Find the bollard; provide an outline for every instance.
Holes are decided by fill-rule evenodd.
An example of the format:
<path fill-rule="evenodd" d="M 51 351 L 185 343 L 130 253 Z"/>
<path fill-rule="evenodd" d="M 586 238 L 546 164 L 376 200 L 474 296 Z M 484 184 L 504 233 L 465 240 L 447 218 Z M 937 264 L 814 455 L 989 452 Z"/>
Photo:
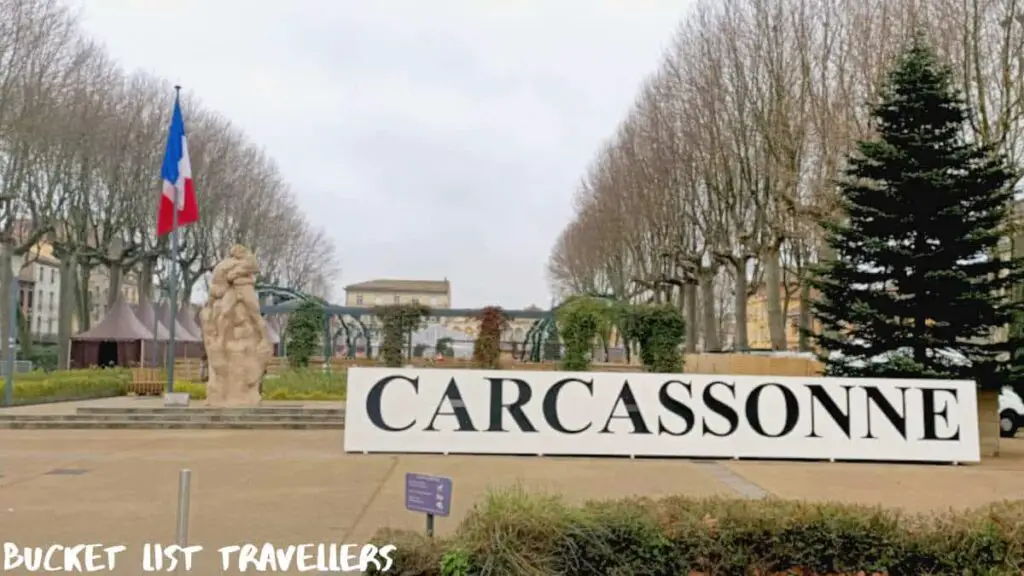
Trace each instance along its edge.
<path fill-rule="evenodd" d="M 176 535 L 176 544 L 182 548 L 188 546 L 188 536 L 190 503 L 191 471 L 188 469 L 181 469 L 179 473 L 179 480 Z"/>

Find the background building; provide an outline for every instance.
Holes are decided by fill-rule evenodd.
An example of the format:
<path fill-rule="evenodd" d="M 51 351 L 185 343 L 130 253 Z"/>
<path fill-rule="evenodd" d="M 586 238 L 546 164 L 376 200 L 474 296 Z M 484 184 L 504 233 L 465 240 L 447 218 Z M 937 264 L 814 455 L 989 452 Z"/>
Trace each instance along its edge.
<path fill-rule="evenodd" d="M 418 303 L 434 309 L 452 309 L 451 282 L 446 278 L 441 281 L 418 280 L 379 279 L 345 286 L 345 306 L 373 308 L 377 306 Z M 471 350 L 479 330 L 479 319 L 472 317 L 438 317 L 428 319 L 425 327 L 414 336 L 414 340 L 428 348 L 427 353 L 432 354 L 434 345 L 440 334 L 452 340 L 458 350 Z M 535 320 L 531 319 L 514 319 L 502 335 L 503 350 L 512 352 L 512 343 L 521 343 Z M 361 317 L 372 328 L 377 324 L 372 315 L 368 314 Z M 377 347 L 379 334 L 374 333 L 373 346 Z M 537 306 L 529 306 L 529 310 L 538 310 Z M 362 353 L 361 343 L 358 352 Z"/>
<path fill-rule="evenodd" d="M 370 307 L 386 305 L 418 303 L 431 308 L 451 308 L 451 290 L 450 283 L 446 277 L 443 281 L 379 279 L 345 286 L 345 306 L 363 306 Z"/>
<path fill-rule="evenodd" d="M 22 270 L 19 275 L 19 285 L 22 307 L 22 312 L 26 319 L 29 331 L 35 340 L 44 341 L 56 341 L 58 327 L 60 292 L 60 277 L 59 262 L 51 256 L 39 255 L 26 266 L 22 267 L 18 261 L 14 265 Z"/>
<path fill-rule="evenodd" d="M 98 267 L 91 270 L 89 283 L 90 301 L 90 325 L 95 324 L 104 316 L 108 308 L 110 284 L 109 270 L 104 267 Z M 138 286 L 135 276 L 129 273 L 122 273 L 120 284 L 121 292 L 129 304 L 137 304 L 139 300 Z"/>
<path fill-rule="evenodd" d="M 755 294 L 748 298 L 747 305 L 747 332 L 749 348 L 757 350 L 762 349 L 771 349 L 771 343 L 768 319 L 767 299 L 763 285 Z M 799 321 L 801 310 L 801 301 L 799 295 L 799 284 L 793 283 L 789 289 L 791 295 L 788 304 L 784 302 L 786 345 L 787 350 L 797 350 L 799 346 Z M 816 333 L 820 328 L 820 323 L 815 320 L 812 328 Z M 784 297 L 786 293 L 784 288 L 780 287 L 780 292 Z M 811 294 L 812 301 L 816 294 Z"/>
<path fill-rule="evenodd" d="M 28 329 L 34 340 L 42 342 L 56 342 L 57 337 L 61 292 L 60 286 L 61 282 L 60 262 L 53 254 L 52 246 L 44 240 L 26 254 L 12 259 L 13 268 L 18 278 L 19 304 L 28 325 Z M 92 270 L 89 283 L 90 301 L 90 323 L 98 322 L 106 312 L 110 286 L 109 275 L 105 267 L 99 266 Z M 136 279 L 131 273 L 125 273 L 121 280 L 121 290 L 129 303 L 137 303 L 139 295 Z M 79 330 L 79 320 L 75 316 L 72 320 L 72 334 Z"/>

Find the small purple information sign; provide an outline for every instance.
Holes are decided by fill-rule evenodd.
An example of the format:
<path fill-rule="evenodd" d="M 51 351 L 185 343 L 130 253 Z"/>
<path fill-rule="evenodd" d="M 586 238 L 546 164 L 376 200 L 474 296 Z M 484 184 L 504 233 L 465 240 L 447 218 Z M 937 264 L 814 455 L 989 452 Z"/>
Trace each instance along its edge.
<path fill-rule="evenodd" d="M 451 478 L 412 473 L 407 473 L 405 481 L 405 506 L 407 510 L 437 516 L 448 517 L 450 510 L 453 484 Z"/>

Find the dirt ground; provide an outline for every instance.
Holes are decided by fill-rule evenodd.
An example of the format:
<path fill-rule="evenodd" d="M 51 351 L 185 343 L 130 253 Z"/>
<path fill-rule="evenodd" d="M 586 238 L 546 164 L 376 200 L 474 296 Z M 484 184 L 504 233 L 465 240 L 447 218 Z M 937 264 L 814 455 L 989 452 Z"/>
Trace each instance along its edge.
<path fill-rule="evenodd" d="M 638 495 L 727 495 L 750 498 L 770 496 L 883 504 L 918 511 L 971 506 L 998 500 L 1024 498 L 1024 440 L 1004 441 L 1002 458 L 974 466 L 886 465 L 878 464 L 738 462 L 521 457 L 349 455 L 342 452 L 342 431 L 110 431 L 4 430 L 0 432 L 0 541 L 13 541 L 22 546 L 87 543 L 124 544 L 129 549 L 120 555 L 115 574 L 139 574 L 143 542 L 174 543 L 178 471 L 187 467 L 193 474 L 189 543 L 204 545 L 192 573 L 221 574 L 215 548 L 241 542 L 288 544 L 315 542 L 363 543 L 381 526 L 422 529 L 424 517 L 404 510 L 403 493 L 405 472 L 436 474 L 454 478 L 452 517 L 437 519 L 438 533 L 447 533 L 488 488 L 519 484 L 531 489 L 563 494 L 570 502 Z"/>

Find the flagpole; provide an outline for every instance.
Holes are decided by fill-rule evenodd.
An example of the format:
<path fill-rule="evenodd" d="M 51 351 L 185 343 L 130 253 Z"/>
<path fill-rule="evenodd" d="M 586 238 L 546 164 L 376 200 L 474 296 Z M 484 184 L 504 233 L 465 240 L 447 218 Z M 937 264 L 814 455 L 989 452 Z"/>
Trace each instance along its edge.
<path fill-rule="evenodd" d="M 179 189 L 178 185 L 174 185 L 174 199 L 172 206 L 171 251 L 171 258 L 169 279 L 170 315 L 168 330 L 169 334 L 169 344 L 167 374 L 167 384 L 166 389 L 167 393 L 172 393 L 174 388 L 175 348 L 175 331 L 177 308 L 177 287 L 178 283 L 177 276 L 178 254 L 178 228 L 179 200 L 184 191 Z M 180 101 L 181 85 L 175 85 L 175 98 L 176 106 Z"/>

